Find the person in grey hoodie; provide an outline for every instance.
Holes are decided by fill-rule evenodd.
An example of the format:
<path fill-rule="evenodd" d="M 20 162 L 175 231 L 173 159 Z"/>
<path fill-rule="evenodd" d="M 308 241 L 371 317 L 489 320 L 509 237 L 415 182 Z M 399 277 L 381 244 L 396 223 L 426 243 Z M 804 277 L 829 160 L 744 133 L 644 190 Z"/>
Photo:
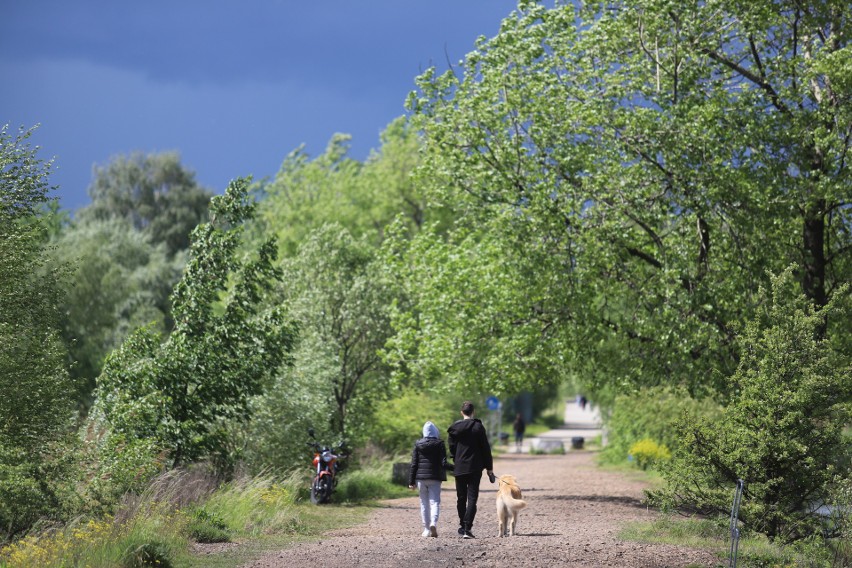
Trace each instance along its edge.
<path fill-rule="evenodd" d="M 485 428 L 479 419 L 474 418 L 474 405 L 466 400 L 461 407 L 462 419 L 455 422 L 448 428 L 450 455 L 452 455 L 457 496 L 457 508 L 460 525 L 458 532 L 465 539 L 475 538 L 471 531 L 476 513 L 482 470 L 486 470 L 491 483 L 495 483 L 495 476 L 493 472 L 493 459 Z"/>
<path fill-rule="evenodd" d="M 437 428 L 430 420 L 424 424 L 422 432 L 423 437 L 416 441 L 412 453 L 408 484 L 410 489 L 414 489 L 415 485 L 419 489 L 421 517 L 424 528 L 422 537 L 437 537 L 437 525 L 439 517 L 441 496 L 441 482 L 447 480 L 445 468 L 447 464 L 447 457 L 445 444 L 439 437 L 439 432 Z"/>

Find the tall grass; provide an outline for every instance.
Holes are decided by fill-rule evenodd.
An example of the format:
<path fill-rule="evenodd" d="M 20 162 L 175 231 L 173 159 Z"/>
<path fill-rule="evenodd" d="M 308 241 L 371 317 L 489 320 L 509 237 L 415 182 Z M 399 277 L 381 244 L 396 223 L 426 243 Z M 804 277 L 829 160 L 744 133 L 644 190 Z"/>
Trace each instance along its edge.
<path fill-rule="evenodd" d="M 294 490 L 285 484 L 277 482 L 270 476 L 247 478 L 215 488 L 215 479 L 203 472 L 171 471 L 160 476 L 140 495 L 127 495 L 114 518 L 99 520 L 79 520 L 64 527 L 31 535 L 0 550 L 0 567 L 45 568 L 77 566 L 134 568 L 145 566 L 169 567 L 179 560 L 186 560 L 191 540 L 207 539 L 217 527 L 220 531 L 215 540 L 227 540 L 230 534 L 250 536 L 264 532 L 291 532 L 300 528 L 299 516 L 294 508 Z"/>
<path fill-rule="evenodd" d="M 187 549 L 187 539 L 183 535 L 186 517 L 177 512 L 165 513 L 161 511 L 154 513 L 150 508 L 148 514 L 136 516 L 124 522 L 118 522 L 114 519 L 79 521 L 71 523 L 63 528 L 30 535 L 4 548 L 0 553 L 0 566 L 22 568 L 44 568 L 82 566 L 97 568 L 156 566 L 167 568 Z"/>
<path fill-rule="evenodd" d="M 158 477 L 141 495 L 127 495 L 114 517 L 99 519 L 79 519 L 63 527 L 33 534 L 0 549 L 0 568 L 116 567 L 133 568 L 148 566 L 168 567 L 193 564 L 190 550 L 192 542 L 218 542 L 228 540 L 257 540 L 276 545 L 321 534 L 326 530 L 359 522 L 366 516 L 367 508 L 351 506 L 383 498 L 410 495 L 406 489 L 390 482 L 391 463 L 378 461 L 342 475 L 332 502 L 348 504 L 343 508 L 336 508 L 331 516 L 327 505 L 318 507 L 308 503 L 309 480 L 303 473 L 294 473 L 281 478 L 268 474 L 240 478 L 217 487 L 216 480 L 202 470 L 168 472 Z M 247 545 L 248 553 L 261 551 Z"/>
<path fill-rule="evenodd" d="M 389 498 L 411 496 L 407 488 L 391 483 L 392 472 L 392 462 L 386 461 L 366 463 L 357 471 L 348 472 L 341 477 L 333 500 L 337 502 L 360 503 Z"/>
<path fill-rule="evenodd" d="M 268 474 L 262 474 L 254 477 L 245 477 L 223 485 L 204 503 L 203 510 L 223 521 L 228 528 L 242 535 L 254 536 L 276 533 L 296 533 L 305 532 L 305 527 L 298 509 L 295 505 L 300 498 L 300 487 L 308 484 L 301 475 L 293 474 L 281 481 Z"/>

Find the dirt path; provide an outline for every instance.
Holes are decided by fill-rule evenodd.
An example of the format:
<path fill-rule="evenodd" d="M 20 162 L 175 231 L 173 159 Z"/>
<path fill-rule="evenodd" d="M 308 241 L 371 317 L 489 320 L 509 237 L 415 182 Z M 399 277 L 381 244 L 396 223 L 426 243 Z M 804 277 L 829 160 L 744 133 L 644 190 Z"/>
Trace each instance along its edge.
<path fill-rule="evenodd" d="M 465 566 L 527 568 L 546 566 L 592 567 L 597 566 L 654 567 L 718 566 L 724 563 L 709 552 L 666 545 L 652 545 L 620 541 L 616 536 L 621 526 L 631 521 L 652 519 L 656 513 L 646 510 L 640 503 L 643 485 L 615 472 L 602 471 L 594 466 L 592 452 L 572 451 L 560 456 L 518 454 L 503 455 L 495 460 L 495 473 L 516 475 L 529 507 L 520 513 L 516 537 L 498 539 L 494 505 L 495 489 L 483 476 L 478 511 L 473 531 L 477 539 L 465 540 L 457 536 L 458 522 L 452 478 L 444 485 L 437 539 L 420 537 L 419 500 L 415 497 L 384 502 L 363 525 L 331 532 L 319 542 L 307 543 L 269 554 L 247 566 L 254 568 L 289 568 L 321 566 L 325 568 L 365 566 L 386 568 L 407 567 L 452 567 Z"/>

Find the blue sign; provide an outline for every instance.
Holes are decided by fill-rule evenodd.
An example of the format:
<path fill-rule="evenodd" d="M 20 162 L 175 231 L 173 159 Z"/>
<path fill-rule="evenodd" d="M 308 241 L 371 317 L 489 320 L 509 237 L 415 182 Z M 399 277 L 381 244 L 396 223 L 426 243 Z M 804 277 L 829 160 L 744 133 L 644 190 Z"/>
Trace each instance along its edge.
<path fill-rule="evenodd" d="M 500 402 L 498 398 L 494 396 L 489 396 L 486 400 L 486 405 L 489 410 L 497 410 L 500 406 Z"/>

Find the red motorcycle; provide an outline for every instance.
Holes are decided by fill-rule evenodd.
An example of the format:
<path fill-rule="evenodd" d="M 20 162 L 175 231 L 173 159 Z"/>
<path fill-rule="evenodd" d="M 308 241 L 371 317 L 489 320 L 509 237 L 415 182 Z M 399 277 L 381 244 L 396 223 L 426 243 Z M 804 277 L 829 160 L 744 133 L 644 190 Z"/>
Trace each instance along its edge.
<path fill-rule="evenodd" d="M 313 464 L 316 471 L 311 483 L 311 503 L 316 504 L 329 503 L 333 491 L 337 484 L 337 477 L 340 470 L 339 460 L 345 457 L 341 452 L 343 444 L 338 444 L 337 449 L 327 446 L 323 446 L 316 442 L 312 428 L 308 432 L 312 439 L 308 444 L 314 451 Z"/>

